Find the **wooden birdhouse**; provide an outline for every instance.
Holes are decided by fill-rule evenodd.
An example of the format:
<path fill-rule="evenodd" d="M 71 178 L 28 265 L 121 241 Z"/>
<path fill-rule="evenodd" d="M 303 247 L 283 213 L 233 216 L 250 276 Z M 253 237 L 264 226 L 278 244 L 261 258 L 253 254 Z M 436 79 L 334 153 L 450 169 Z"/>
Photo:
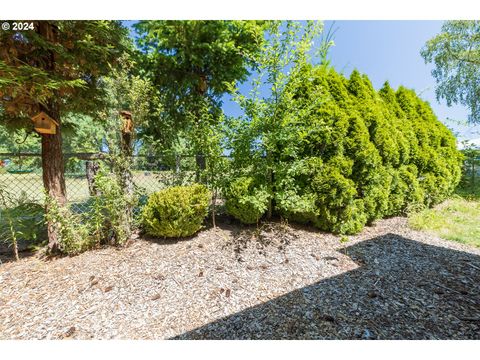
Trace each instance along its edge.
<path fill-rule="evenodd" d="M 133 131 L 133 127 L 132 116 L 131 112 L 127 111 L 123 110 L 125 111 L 120 111 L 120 115 L 121 115 L 123 121 L 122 128 L 122 132 L 127 134 L 131 134 Z"/>
<path fill-rule="evenodd" d="M 32 117 L 32 120 L 34 124 L 34 128 L 38 133 L 43 134 L 56 134 L 56 130 L 59 125 L 57 121 L 56 121 L 44 112 L 43 111 L 38 114 Z"/>

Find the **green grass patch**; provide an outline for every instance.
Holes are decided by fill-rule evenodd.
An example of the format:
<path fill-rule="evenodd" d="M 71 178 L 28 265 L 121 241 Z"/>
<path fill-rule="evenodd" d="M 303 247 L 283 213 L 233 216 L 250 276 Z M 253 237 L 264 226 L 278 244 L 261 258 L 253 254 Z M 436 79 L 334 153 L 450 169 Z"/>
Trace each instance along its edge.
<path fill-rule="evenodd" d="M 416 230 L 424 230 L 435 234 L 441 238 L 475 246 L 480 247 L 480 199 L 467 199 L 459 197 L 454 197 L 431 209 L 427 209 L 410 215 L 408 221 L 410 227 Z"/>

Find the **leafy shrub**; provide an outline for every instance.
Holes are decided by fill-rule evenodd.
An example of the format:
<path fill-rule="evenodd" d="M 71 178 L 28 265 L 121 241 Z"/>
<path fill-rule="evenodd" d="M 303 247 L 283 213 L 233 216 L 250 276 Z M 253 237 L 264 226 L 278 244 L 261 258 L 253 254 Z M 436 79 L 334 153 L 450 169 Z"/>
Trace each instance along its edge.
<path fill-rule="evenodd" d="M 404 215 L 410 207 L 416 207 L 424 203 L 425 193 L 424 187 L 421 186 L 418 175 L 418 171 L 415 165 L 403 165 L 397 169 L 391 169 L 390 172 L 392 176 L 392 182 L 391 180 L 388 208 L 386 215 L 392 216 L 395 215 Z"/>
<path fill-rule="evenodd" d="M 176 238 L 190 236 L 200 230 L 203 222 L 208 213 L 208 209 L 211 197 L 211 193 L 205 186 L 198 184 L 187 186 L 177 186 L 162 190 L 151 195 L 150 196 L 142 212 L 142 222 L 146 233 L 152 236 L 161 237 L 171 237 Z"/>
<path fill-rule="evenodd" d="M 318 210 L 315 202 L 317 197 L 306 184 L 310 177 L 315 164 L 310 162 L 311 159 L 306 158 L 295 161 L 286 162 L 281 166 L 277 166 L 275 174 L 275 189 L 274 198 L 276 211 L 283 217 L 292 221 L 304 224 L 314 222 L 318 215 Z"/>
<path fill-rule="evenodd" d="M 40 204 L 29 202 L 24 202 L 12 207 L 0 210 L 0 229 L 5 229 L 9 228 L 9 222 L 12 221 L 12 229 L 15 233 L 17 238 L 21 239 L 33 244 L 38 243 L 46 239 L 45 213 L 44 208 Z M 13 235 L 8 236 L 4 235 L 0 237 L 7 240 Z"/>
<path fill-rule="evenodd" d="M 74 214 L 67 206 L 62 206 L 53 198 L 47 195 L 46 198 L 46 205 L 47 209 L 46 216 L 46 220 L 57 230 L 59 245 L 59 251 L 63 253 L 72 255 L 77 254 L 94 247 L 96 245 L 95 238 L 91 236 L 89 224 L 84 222 L 82 216 L 78 214 Z"/>
<path fill-rule="evenodd" d="M 0 209 L 0 242 L 4 242 L 11 246 L 16 259 L 19 260 L 19 241 L 24 241 L 29 246 L 40 244 L 47 237 L 44 213 L 44 209 L 41 205 L 34 203 L 21 201 L 7 208 Z M 6 204 L 0 201 L 5 206 Z"/>
<path fill-rule="evenodd" d="M 246 224 L 255 224 L 264 215 L 267 210 L 270 196 L 264 186 L 256 186 L 254 178 L 250 177 L 239 177 L 230 183 L 225 192 L 225 196 L 226 200 L 225 205 L 227 213 Z"/>
<path fill-rule="evenodd" d="M 131 220 L 125 209 L 136 204 L 136 198 L 128 196 L 122 189 L 118 178 L 106 172 L 102 167 L 95 178 L 97 193 L 85 205 L 85 211 L 73 211 L 71 207 L 61 205 L 54 199 L 47 195 L 46 200 L 47 209 L 46 220 L 57 228 L 59 236 L 59 249 L 61 253 L 72 255 L 97 247 L 103 244 L 122 245 L 129 239 L 131 228 Z"/>
<path fill-rule="evenodd" d="M 319 172 L 312 180 L 312 187 L 316 195 L 316 204 L 320 214 L 314 222 L 315 225 L 321 229 L 345 234 L 358 232 L 365 224 L 367 220 L 363 210 L 363 201 L 357 198 L 357 192 L 354 181 L 346 177 L 340 172 L 339 168 L 331 165 L 326 165 Z"/>
<path fill-rule="evenodd" d="M 225 190 L 227 197 L 227 211 L 244 222 L 253 223 L 264 214 L 271 198 L 273 212 L 292 221 L 309 222 L 323 230 L 347 234 L 358 232 L 367 224 L 386 216 L 404 215 L 412 210 L 432 206 L 444 200 L 453 193 L 460 180 L 462 156 L 456 148 L 456 140 L 450 130 L 439 121 L 428 104 L 412 90 L 400 87 L 395 91 L 386 83 L 380 91 L 376 91 L 366 76 L 354 71 L 348 79 L 331 68 L 304 64 L 302 69 L 295 69 L 278 97 L 283 102 L 273 111 L 263 111 L 264 118 L 254 112 L 243 122 L 239 118 L 238 133 L 231 143 L 233 160 L 232 166 L 235 174 L 250 173 L 248 178 L 232 177 Z M 270 168 L 271 176 L 264 176 Z"/>
<path fill-rule="evenodd" d="M 19 258 L 18 249 L 19 251 L 18 241 L 21 240 L 25 241 L 31 245 L 39 243 L 46 239 L 46 228 L 44 214 L 44 210 L 42 206 L 36 203 L 29 202 L 24 193 L 19 197 L 15 196 L 5 188 L 4 184 L 0 184 L 0 242 L 6 243 L 13 248 L 13 252 L 17 261 Z"/>
<path fill-rule="evenodd" d="M 308 193 L 301 195 L 297 194 L 294 190 L 290 191 L 280 191 L 276 195 L 276 209 L 282 216 L 289 220 L 303 224 L 314 222 L 318 216 L 318 209 L 315 202 L 316 198 L 314 193 Z"/>
<path fill-rule="evenodd" d="M 95 185 L 99 195 L 94 196 L 89 222 L 92 228 L 92 235 L 96 237 L 98 243 L 106 241 L 113 245 L 122 245 L 128 240 L 131 230 L 131 221 L 130 214 L 125 210 L 128 208 L 133 208 L 138 200 L 135 196 L 130 196 L 124 191 L 118 178 L 108 175 L 102 168 L 95 178 Z"/>

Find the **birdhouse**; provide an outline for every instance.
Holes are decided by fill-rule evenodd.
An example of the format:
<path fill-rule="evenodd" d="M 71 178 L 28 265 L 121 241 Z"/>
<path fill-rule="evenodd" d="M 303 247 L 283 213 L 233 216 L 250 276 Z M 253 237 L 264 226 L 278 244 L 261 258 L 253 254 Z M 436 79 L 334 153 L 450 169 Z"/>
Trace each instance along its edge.
<path fill-rule="evenodd" d="M 58 125 L 59 125 L 57 121 L 56 121 L 44 112 L 43 111 L 38 114 L 32 117 L 32 120 L 34 124 L 34 128 L 38 133 L 43 134 L 56 134 L 56 129 Z"/>
<path fill-rule="evenodd" d="M 133 125 L 132 116 L 131 112 L 127 111 L 123 110 L 125 111 L 120 111 L 120 115 L 122 118 L 123 123 L 122 126 L 122 132 L 127 134 L 131 134 L 133 131 Z"/>

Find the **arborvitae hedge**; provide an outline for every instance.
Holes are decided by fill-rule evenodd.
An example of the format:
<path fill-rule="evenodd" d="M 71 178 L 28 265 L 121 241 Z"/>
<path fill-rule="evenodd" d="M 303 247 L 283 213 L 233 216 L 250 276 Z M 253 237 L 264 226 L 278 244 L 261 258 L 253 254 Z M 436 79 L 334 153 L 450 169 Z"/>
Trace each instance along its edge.
<path fill-rule="evenodd" d="M 265 169 L 257 164 L 251 164 L 256 184 L 263 189 L 269 189 L 275 212 L 293 221 L 310 223 L 323 230 L 347 234 L 359 232 L 365 225 L 383 217 L 403 214 L 421 206 L 431 206 L 442 201 L 453 192 L 460 179 L 461 171 L 461 154 L 457 151 L 455 137 L 437 118 L 427 102 L 422 100 L 411 90 L 401 87 L 396 92 L 386 82 L 380 91 L 376 91 L 367 77 L 356 71 L 347 79 L 333 70 L 322 67 L 306 67 L 304 75 L 305 81 L 295 83 L 288 91 L 293 100 L 292 114 L 278 122 L 277 133 L 290 135 L 276 137 L 276 151 L 268 155 L 274 159 L 273 176 L 264 176 Z M 249 211 L 247 201 L 227 197 L 227 201 L 243 204 L 242 211 L 257 216 L 259 207 Z M 320 104 L 311 109 L 311 103 L 320 98 Z M 256 193 L 250 181 L 248 195 Z M 263 176 L 265 185 L 257 180 Z"/>

